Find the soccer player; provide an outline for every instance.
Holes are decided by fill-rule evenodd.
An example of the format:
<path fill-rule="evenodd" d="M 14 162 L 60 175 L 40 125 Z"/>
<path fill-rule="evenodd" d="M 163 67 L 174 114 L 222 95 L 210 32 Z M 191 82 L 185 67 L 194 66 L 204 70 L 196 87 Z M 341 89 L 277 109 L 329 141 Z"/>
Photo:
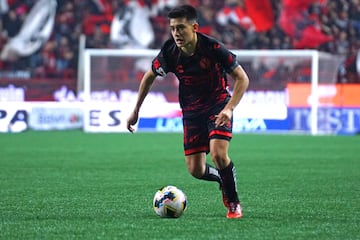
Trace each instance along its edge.
<path fill-rule="evenodd" d="M 218 182 L 222 191 L 223 202 L 227 210 L 226 218 L 242 218 L 242 211 L 237 190 L 235 167 L 228 154 L 229 143 L 232 137 L 232 131 L 233 111 L 240 101 L 249 84 L 248 76 L 236 60 L 236 56 L 217 40 L 198 32 L 197 13 L 196 9 L 190 5 L 182 5 L 174 8 L 168 14 L 169 24 L 172 37 L 164 43 L 158 55 L 153 59 L 151 68 L 144 75 L 139 86 L 137 102 L 127 121 L 127 127 L 130 132 L 134 132 L 133 126 L 138 120 L 140 108 L 154 81 L 157 76 L 164 76 L 169 72 L 174 73 L 179 81 L 179 91 L 178 95 L 183 117 L 184 147 L 185 160 L 188 170 L 193 177 L 204 180 Z M 227 72 L 234 81 L 233 94 L 228 92 Z M 206 162 L 206 156 L 209 152 L 215 167 Z"/>

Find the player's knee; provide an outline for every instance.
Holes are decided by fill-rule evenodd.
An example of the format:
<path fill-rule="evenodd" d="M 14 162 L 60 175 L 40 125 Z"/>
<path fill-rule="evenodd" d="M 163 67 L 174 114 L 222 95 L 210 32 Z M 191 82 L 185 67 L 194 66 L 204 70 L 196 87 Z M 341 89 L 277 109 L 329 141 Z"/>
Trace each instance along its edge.
<path fill-rule="evenodd" d="M 218 152 L 220 151 L 215 151 L 210 153 L 210 156 L 212 160 L 215 164 L 216 166 L 221 168 L 223 166 L 228 162 L 228 158 L 229 159 L 227 154 L 226 153 Z"/>
<path fill-rule="evenodd" d="M 205 154 L 197 154 L 189 156 L 188 156 L 185 158 L 188 171 L 192 176 L 196 178 L 200 178 L 204 175 L 205 171 L 205 166 L 206 158 Z"/>
<path fill-rule="evenodd" d="M 223 157 L 224 158 L 223 154 L 221 154 L 221 153 L 217 151 L 214 151 L 210 153 L 210 156 L 213 162 L 217 162 L 222 161 Z"/>
<path fill-rule="evenodd" d="M 200 178 L 204 175 L 204 173 L 203 169 L 197 168 L 192 166 L 188 166 L 188 172 L 194 177 L 199 179 Z"/>
<path fill-rule="evenodd" d="M 197 169 L 191 169 L 193 170 L 189 170 L 190 174 L 194 177 L 199 179 L 204 175 L 202 174 L 205 174 Z"/>

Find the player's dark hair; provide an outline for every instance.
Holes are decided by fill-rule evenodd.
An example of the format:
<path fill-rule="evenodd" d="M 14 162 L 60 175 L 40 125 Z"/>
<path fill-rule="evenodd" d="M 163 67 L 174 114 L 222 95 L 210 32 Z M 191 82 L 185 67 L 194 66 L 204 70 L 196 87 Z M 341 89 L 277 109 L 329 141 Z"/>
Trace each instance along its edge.
<path fill-rule="evenodd" d="M 186 18 L 186 20 L 191 21 L 196 21 L 197 19 L 197 12 L 195 8 L 193 6 L 189 5 L 181 5 L 174 8 L 168 13 L 168 17 L 169 19 L 180 18 Z"/>

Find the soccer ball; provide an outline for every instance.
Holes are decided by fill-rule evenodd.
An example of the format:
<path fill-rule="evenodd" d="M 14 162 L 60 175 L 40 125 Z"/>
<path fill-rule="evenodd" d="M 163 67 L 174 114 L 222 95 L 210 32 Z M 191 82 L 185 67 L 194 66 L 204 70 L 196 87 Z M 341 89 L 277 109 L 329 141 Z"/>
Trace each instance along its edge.
<path fill-rule="evenodd" d="M 178 188 L 174 186 L 165 186 L 157 191 L 153 199 L 153 207 L 156 214 L 163 218 L 177 218 L 181 216 L 186 209 L 187 207 L 187 200 L 186 196 L 183 191 Z"/>

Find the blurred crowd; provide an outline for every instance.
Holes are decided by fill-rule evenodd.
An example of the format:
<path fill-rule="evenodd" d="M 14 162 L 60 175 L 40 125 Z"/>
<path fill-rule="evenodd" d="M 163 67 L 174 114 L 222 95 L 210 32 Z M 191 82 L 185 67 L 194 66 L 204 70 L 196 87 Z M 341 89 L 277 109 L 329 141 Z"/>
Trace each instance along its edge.
<path fill-rule="evenodd" d="M 356 67 L 356 58 L 360 45 L 360 0 L 328 0 L 322 1 L 298 0 L 307 4 L 302 17 L 301 28 L 306 29 L 306 23 L 314 27 L 307 32 L 312 36 L 325 36 L 315 45 L 301 45 L 298 41 L 302 32 L 297 31 L 290 34 L 280 22 L 285 1 L 269 0 L 273 20 L 274 24 L 268 29 L 257 29 L 256 23 L 245 13 L 245 0 L 228 0 L 224 1 L 206 0 L 189 0 L 183 1 L 167 0 L 57 0 L 55 23 L 51 36 L 35 53 L 28 56 L 13 56 L 9 58 L 0 60 L 0 70 L 15 71 L 23 70 L 30 71 L 32 77 L 63 78 L 76 78 L 79 49 L 79 39 L 83 33 L 86 37 L 86 48 L 116 48 L 139 47 L 156 49 L 160 47 L 163 41 L 169 37 L 166 14 L 170 8 L 179 3 L 190 3 L 198 8 L 199 14 L 200 31 L 215 37 L 232 49 L 291 49 L 312 48 L 346 57 L 339 75 L 339 82 L 360 82 Z M 27 15 L 37 0 L 8 0 L 8 11 L 1 11 L 0 26 L 0 50 L 4 47 L 7 41 L 18 34 Z M 140 19 L 134 15 L 134 9 L 142 9 L 141 16 L 147 18 L 147 22 L 142 23 L 131 23 L 132 19 Z M 131 31 L 137 32 L 141 36 L 142 31 L 149 31 L 142 38 L 147 42 L 136 41 L 136 36 L 132 38 Z M 119 34 L 114 36 L 113 27 L 117 27 Z M 118 20 L 114 26 L 114 17 Z"/>

